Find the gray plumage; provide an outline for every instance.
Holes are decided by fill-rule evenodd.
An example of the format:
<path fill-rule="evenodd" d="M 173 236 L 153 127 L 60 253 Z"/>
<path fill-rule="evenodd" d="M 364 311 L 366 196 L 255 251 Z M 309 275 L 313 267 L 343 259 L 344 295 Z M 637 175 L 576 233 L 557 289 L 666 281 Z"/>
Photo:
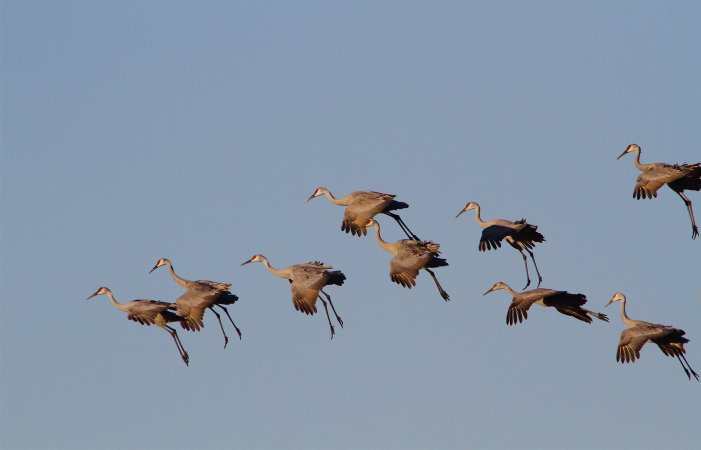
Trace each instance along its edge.
<path fill-rule="evenodd" d="M 133 300 L 124 304 L 117 302 L 110 289 L 101 286 L 97 291 L 88 297 L 88 300 L 99 295 L 106 295 L 114 306 L 121 311 L 127 313 L 127 318 L 146 326 L 155 325 L 163 329 L 169 333 L 174 340 L 179 353 L 186 365 L 189 365 L 189 356 L 182 345 L 175 329 L 171 328 L 167 323 L 174 322 L 183 322 L 184 318 L 171 311 L 173 305 L 169 303 L 155 300 Z"/>
<path fill-rule="evenodd" d="M 410 239 L 403 239 L 393 243 L 384 241 L 381 236 L 379 223 L 371 218 L 366 226 L 376 228 L 376 239 L 381 248 L 394 256 L 390 262 L 390 280 L 410 289 L 416 285 L 416 278 L 421 269 L 426 270 L 432 277 L 443 299 L 449 302 L 449 295 L 441 286 L 431 268 L 448 266 L 447 260 L 440 258 L 440 245 L 431 241 L 421 241 Z"/>
<path fill-rule="evenodd" d="M 345 196 L 337 199 L 333 195 L 329 190 L 323 187 L 319 187 L 314 192 L 306 201 L 309 201 L 319 196 L 324 195 L 334 204 L 346 207 L 341 227 L 342 231 L 359 236 L 367 234 L 367 223 L 377 215 L 381 213 L 392 217 L 399 225 L 409 239 L 420 240 L 406 225 L 399 215 L 393 212 L 393 211 L 410 207 L 407 203 L 401 202 L 394 200 L 395 195 L 372 191 L 358 191 L 352 192 Z"/>
<path fill-rule="evenodd" d="M 190 331 L 200 331 L 204 324 L 204 314 L 206 309 L 210 309 L 216 316 L 225 340 L 224 349 L 227 345 L 229 339 L 224 329 L 220 315 L 213 307 L 216 306 L 224 311 L 235 329 L 240 339 L 242 335 L 240 330 L 233 321 L 225 305 L 231 305 L 237 301 L 238 297 L 229 291 L 231 284 L 206 280 L 187 280 L 177 275 L 173 268 L 171 261 L 165 258 L 160 258 L 149 273 L 151 273 L 161 266 L 168 266 L 170 274 L 174 281 L 185 289 L 185 293 L 175 301 L 174 305 L 179 315 L 185 319 L 180 323 L 183 328 Z"/>
<path fill-rule="evenodd" d="M 688 211 L 692 227 L 692 240 L 699 235 L 698 228 L 695 222 L 691 200 L 684 194 L 685 190 L 701 191 L 701 163 L 689 164 L 669 164 L 663 163 L 641 164 L 640 159 L 641 148 L 636 144 L 630 144 L 618 158 L 619 159 L 628 153 L 635 153 L 635 166 L 643 173 L 637 178 L 633 193 L 635 199 L 657 198 L 657 191 L 665 184 L 682 198 Z"/>
<path fill-rule="evenodd" d="M 507 312 L 506 323 L 509 325 L 514 325 L 522 322 L 527 319 L 529 308 L 534 304 L 544 307 L 552 307 L 562 314 L 570 316 L 587 323 L 591 323 L 593 317 L 608 322 L 608 317 L 604 314 L 591 311 L 582 307 L 586 302 L 586 296 L 580 293 L 574 294 L 562 291 L 544 288 L 539 288 L 522 292 L 516 292 L 505 283 L 501 282 L 497 282 L 487 291 L 482 295 L 486 295 L 494 291 L 503 289 L 510 293 L 513 298 L 511 303 Z"/>
<path fill-rule="evenodd" d="M 621 320 L 629 327 L 621 333 L 616 355 L 616 361 L 623 363 L 632 363 L 639 359 L 642 347 L 649 342 L 655 343 L 660 349 L 664 355 L 674 357 L 678 359 L 689 379 L 693 375 L 699 382 L 699 376 L 690 366 L 685 357 L 685 350 L 684 345 L 690 341 L 684 337 L 685 331 L 671 326 L 630 319 L 626 313 L 626 296 L 620 292 L 615 294 L 605 307 L 617 301 L 621 301 Z"/>
<path fill-rule="evenodd" d="M 543 243 L 545 239 L 542 234 L 537 231 L 537 225 L 529 224 L 524 218 L 513 222 L 503 219 L 496 219 L 484 222 L 481 218 L 481 210 L 479 205 L 475 202 L 468 202 L 464 208 L 456 215 L 456 218 L 466 211 L 476 209 L 475 220 L 482 230 L 479 246 L 479 251 L 483 251 L 501 248 L 501 241 L 504 240 L 521 254 L 523 260 L 527 278 L 527 282 L 524 288 L 529 286 L 531 282 L 529 275 L 527 260 L 524 249 L 530 256 L 538 276 L 538 287 L 542 281 L 542 279 L 532 251 L 536 243 Z"/>
<path fill-rule="evenodd" d="M 311 316 L 317 312 L 316 302 L 317 298 L 321 301 L 326 313 L 331 333 L 331 339 L 336 332 L 331 322 L 326 303 L 319 294 L 324 294 L 330 304 L 339 324 L 343 328 L 343 321 L 337 313 L 331 299 L 330 295 L 324 291 L 324 287 L 331 285 L 343 285 L 346 278 L 343 273 L 318 261 L 313 261 L 306 263 L 294 265 L 279 269 L 272 267 L 265 256 L 257 254 L 240 265 L 244 265 L 254 262 L 262 262 L 268 271 L 279 277 L 287 279 L 290 283 L 292 302 L 296 310 Z"/>

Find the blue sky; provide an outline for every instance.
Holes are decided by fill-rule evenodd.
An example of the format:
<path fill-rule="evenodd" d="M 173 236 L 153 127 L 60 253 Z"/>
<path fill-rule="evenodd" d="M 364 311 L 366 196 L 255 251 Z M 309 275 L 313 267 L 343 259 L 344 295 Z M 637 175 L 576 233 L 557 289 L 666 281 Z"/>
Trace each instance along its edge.
<path fill-rule="evenodd" d="M 481 294 L 500 279 L 520 289 L 525 281 L 520 256 L 510 248 L 480 254 L 474 212 L 453 219 L 468 200 L 481 203 L 483 218 L 529 219 L 548 239 L 535 250 L 545 287 L 585 293 L 591 309 L 600 311 L 616 290 L 628 294 L 630 317 L 683 327 L 691 340 L 686 358 L 698 372 L 701 368 L 699 240 L 693 241 L 684 203 L 665 187 L 655 201 L 632 200 L 636 172 L 631 156 L 615 161 L 630 142 L 641 144 L 644 162 L 699 162 L 701 6 L 696 2 L 205 2 L 4 2 L 1 6 L 2 183 L 1 240 L 1 447 L 10 449 L 271 448 L 497 448 L 691 448 L 697 445 L 699 384 L 688 382 L 678 363 L 649 345 L 634 366 L 615 363 L 616 343 L 623 327 L 616 308 L 607 308 L 611 322 L 588 325 L 536 306 L 519 326 L 506 327 L 507 293 Z M 388 256 L 369 238 L 355 238 L 340 232 L 342 209 L 322 199 L 303 202 L 320 185 L 339 195 L 366 188 L 392 193 L 412 206 L 401 214 L 418 236 L 439 242 L 450 267 L 435 270 L 452 301 L 442 302 L 428 274 L 420 274 L 416 289 L 406 290 L 388 280 Z M 224 350 L 218 327 L 210 315 L 202 333 L 179 333 L 192 362 L 185 368 L 165 331 L 132 323 L 104 299 L 83 300 L 100 286 L 108 286 L 122 303 L 139 297 L 172 301 L 181 293 L 163 269 L 147 275 L 159 257 L 169 257 L 182 277 L 231 282 L 240 302 L 229 308 L 244 336 Z M 346 273 L 346 285 L 328 289 L 346 326 L 330 342 L 324 316 L 303 317 L 291 306 L 288 284 L 257 265 L 238 266 L 255 253 L 264 253 L 276 267 L 319 259 Z M 387 241 L 403 237 L 395 224 L 380 218 Z M 701 196 L 688 193 L 701 215 Z"/>

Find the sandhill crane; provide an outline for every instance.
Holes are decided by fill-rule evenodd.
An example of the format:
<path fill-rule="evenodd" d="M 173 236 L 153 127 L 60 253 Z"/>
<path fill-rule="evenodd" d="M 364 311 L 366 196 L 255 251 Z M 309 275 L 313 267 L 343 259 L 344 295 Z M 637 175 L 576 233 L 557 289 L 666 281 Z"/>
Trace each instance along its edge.
<path fill-rule="evenodd" d="M 608 317 L 604 314 L 591 311 L 582 307 L 586 302 L 586 296 L 582 294 L 572 294 L 565 291 L 560 291 L 543 288 L 539 288 L 519 293 L 515 291 L 504 282 L 496 282 L 490 289 L 482 295 L 486 295 L 497 290 L 505 290 L 511 294 L 513 299 L 507 312 L 506 323 L 509 325 L 514 325 L 527 319 L 527 312 L 532 304 L 537 304 L 543 307 L 553 307 L 562 314 L 571 316 L 587 323 L 592 323 L 592 316 L 608 323 Z"/>
<path fill-rule="evenodd" d="M 314 261 L 290 266 L 280 269 L 273 268 L 266 257 L 260 254 L 255 254 L 252 258 L 242 263 L 241 266 L 254 262 L 262 262 L 268 271 L 277 276 L 289 280 L 293 304 L 296 310 L 311 316 L 317 312 L 316 303 L 317 298 L 321 301 L 325 309 L 332 339 L 335 333 L 335 329 L 331 322 L 326 302 L 321 297 L 320 293 L 326 297 L 331 306 L 337 321 L 343 328 L 343 321 L 337 313 L 331 299 L 330 295 L 323 290 L 325 286 L 332 285 L 342 286 L 346 277 L 341 271 L 330 271 L 334 268 L 318 261 Z"/>
<path fill-rule="evenodd" d="M 441 296 L 445 301 L 449 301 L 449 295 L 440 284 L 431 268 L 448 266 L 447 260 L 438 257 L 440 245 L 430 241 L 422 241 L 411 239 L 404 239 L 391 243 L 383 240 L 380 233 L 380 224 L 371 218 L 367 223 L 367 227 L 376 227 L 376 240 L 381 248 L 394 256 L 390 262 L 390 279 L 394 282 L 410 289 L 415 285 L 419 270 L 424 269 L 431 275 Z"/>
<path fill-rule="evenodd" d="M 150 273 L 163 266 L 168 266 L 170 274 L 174 281 L 187 291 L 173 303 L 179 313 L 185 320 L 180 323 L 183 328 L 190 331 L 199 331 L 204 325 L 203 321 L 205 309 L 210 309 L 216 316 L 225 340 L 224 349 L 227 345 L 229 338 L 225 332 L 220 315 L 214 308 L 215 305 L 225 311 L 241 340 L 241 332 L 232 319 L 225 305 L 231 305 L 237 301 L 238 297 L 229 291 L 231 284 L 205 280 L 199 280 L 195 281 L 183 279 L 175 273 L 171 261 L 162 257 L 150 271 Z"/>
<path fill-rule="evenodd" d="M 127 318 L 143 325 L 149 326 L 153 324 L 165 330 L 172 336 L 181 357 L 187 366 L 189 363 L 189 356 L 185 350 L 177 334 L 176 330 L 167 325 L 167 323 L 174 322 L 182 322 L 184 319 L 168 309 L 173 308 L 170 303 L 152 300 L 133 300 L 125 304 L 118 303 L 115 299 L 110 289 L 101 286 L 97 291 L 88 297 L 87 300 L 99 295 L 107 295 L 111 303 L 119 310 L 127 313 Z"/>
<path fill-rule="evenodd" d="M 524 249 L 530 256 L 538 276 L 538 287 L 542 281 L 542 276 L 540 275 L 532 250 L 536 243 L 541 243 L 545 241 L 543 235 L 537 231 L 537 226 L 527 223 L 525 219 L 521 219 L 514 222 L 502 219 L 497 219 L 489 221 L 482 221 L 480 214 L 480 206 L 474 202 L 468 202 L 464 208 L 456 215 L 456 218 L 465 212 L 474 209 L 476 210 L 475 221 L 483 229 L 479 245 L 479 251 L 491 250 L 501 247 L 501 241 L 505 239 L 513 248 L 519 251 L 523 259 L 527 277 L 527 282 L 524 289 L 529 286 L 531 282 L 528 271 L 527 259 L 523 251 Z"/>
<path fill-rule="evenodd" d="M 341 229 L 347 233 L 359 236 L 367 234 L 367 222 L 377 214 L 380 213 L 390 216 L 397 222 L 409 239 L 420 240 L 417 236 L 411 232 L 399 215 L 393 212 L 394 210 L 408 208 L 409 204 L 394 200 L 395 195 L 382 193 L 373 191 L 358 191 L 352 192 L 345 196 L 337 199 L 333 195 L 329 190 L 323 187 L 319 187 L 314 192 L 306 201 L 307 202 L 319 196 L 324 195 L 334 204 L 346 207 Z"/>
<path fill-rule="evenodd" d="M 682 198 L 686 206 L 692 224 L 692 239 L 696 238 L 699 234 L 694 217 L 691 200 L 684 194 L 684 190 L 701 190 L 701 163 L 691 164 L 668 164 L 664 163 L 640 164 L 640 158 L 641 148 L 636 144 L 630 144 L 626 149 L 617 159 L 619 159 L 628 153 L 636 153 L 634 162 L 637 169 L 643 172 L 637 179 L 633 194 L 635 199 L 657 197 L 657 191 L 665 184 Z"/>
<path fill-rule="evenodd" d="M 684 345 L 690 340 L 684 337 L 685 331 L 671 326 L 663 325 L 637 320 L 633 320 L 628 317 L 625 310 L 626 296 L 618 291 L 606 305 L 606 307 L 617 301 L 621 301 L 621 316 L 622 320 L 628 328 L 621 333 L 616 356 L 616 360 L 622 363 L 634 363 L 636 359 L 640 357 L 640 349 L 648 342 L 655 343 L 666 356 L 676 357 L 690 380 L 692 373 L 698 382 L 699 376 L 690 366 L 684 355 L 685 351 Z"/>

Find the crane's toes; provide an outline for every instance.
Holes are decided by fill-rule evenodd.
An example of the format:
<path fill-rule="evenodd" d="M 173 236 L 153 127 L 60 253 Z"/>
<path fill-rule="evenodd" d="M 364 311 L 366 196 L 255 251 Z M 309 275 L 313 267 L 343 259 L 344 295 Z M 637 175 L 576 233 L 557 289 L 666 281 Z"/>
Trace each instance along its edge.
<path fill-rule="evenodd" d="M 226 335 L 225 337 L 225 340 L 224 349 L 226 349 L 229 339 Z"/>
<path fill-rule="evenodd" d="M 440 293 L 442 298 L 447 302 L 447 301 L 451 301 L 450 300 L 448 293 L 445 291 L 441 291 Z"/>
<path fill-rule="evenodd" d="M 189 356 L 186 351 L 182 356 L 183 361 L 185 362 L 186 366 L 189 366 Z"/>
<path fill-rule="evenodd" d="M 525 289 L 530 286 L 531 282 L 531 281 L 532 280 L 528 279 L 526 284 L 523 289 Z"/>
<path fill-rule="evenodd" d="M 342 319 L 338 316 L 337 315 L 337 319 L 339 324 L 343 329 L 343 326 L 344 324 Z"/>
<path fill-rule="evenodd" d="M 699 237 L 699 232 L 697 227 L 692 227 L 692 239 L 695 239 L 698 235 Z"/>

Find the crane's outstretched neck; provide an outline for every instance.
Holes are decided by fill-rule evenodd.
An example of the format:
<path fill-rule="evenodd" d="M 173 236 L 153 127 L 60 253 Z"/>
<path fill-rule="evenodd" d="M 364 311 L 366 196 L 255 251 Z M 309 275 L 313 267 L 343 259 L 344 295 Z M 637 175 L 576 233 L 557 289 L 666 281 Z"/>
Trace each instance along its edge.
<path fill-rule="evenodd" d="M 510 286 L 505 283 L 502 282 L 503 286 L 504 286 L 504 290 L 505 290 L 509 293 L 514 297 L 517 295 L 517 292 L 513 290 Z"/>
<path fill-rule="evenodd" d="M 629 327 L 634 327 L 638 325 L 637 321 L 631 319 L 627 316 L 626 311 L 626 299 L 624 296 L 621 301 L 621 318 L 624 323 Z"/>
<path fill-rule="evenodd" d="M 396 255 L 397 253 L 395 246 L 391 243 L 384 241 L 381 236 L 381 232 L 379 223 L 375 221 L 376 235 L 376 240 L 380 247 L 387 252 Z"/>
<path fill-rule="evenodd" d="M 168 266 L 170 274 L 174 281 L 182 287 L 187 288 L 188 283 L 187 281 L 176 274 L 171 263 L 169 261 L 166 263 Z"/>
<path fill-rule="evenodd" d="M 647 172 L 651 168 L 647 165 L 641 164 L 640 159 L 640 155 L 641 151 L 638 146 L 634 151 L 635 155 L 634 160 L 635 167 L 642 172 Z"/>
<path fill-rule="evenodd" d="M 323 193 L 328 200 L 337 205 L 344 206 L 348 206 L 349 202 L 347 200 L 347 196 L 338 199 L 334 197 L 332 193 L 327 189 L 323 189 Z"/>
<path fill-rule="evenodd" d="M 271 266 L 266 257 L 262 262 L 268 271 L 273 274 L 279 277 L 291 280 L 291 277 L 289 271 L 285 269 L 277 269 Z"/>
<path fill-rule="evenodd" d="M 106 294 L 110 300 L 110 301 L 115 307 L 121 311 L 126 312 L 128 310 L 127 306 L 116 301 L 111 291 L 106 293 Z"/>
<path fill-rule="evenodd" d="M 478 225 L 482 228 L 485 228 L 488 224 L 482 220 L 481 217 L 481 210 L 479 204 L 475 204 L 475 220 Z"/>

